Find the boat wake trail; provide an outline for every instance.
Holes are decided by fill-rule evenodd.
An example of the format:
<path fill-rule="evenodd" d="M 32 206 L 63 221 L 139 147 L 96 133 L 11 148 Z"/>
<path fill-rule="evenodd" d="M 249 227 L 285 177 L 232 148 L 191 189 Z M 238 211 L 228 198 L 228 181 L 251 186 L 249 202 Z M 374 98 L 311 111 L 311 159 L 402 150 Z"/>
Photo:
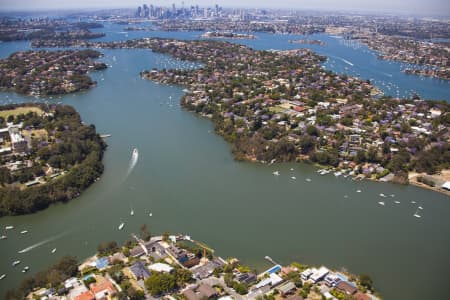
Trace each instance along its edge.
<path fill-rule="evenodd" d="M 347 60 L 342 58 L 338 58 L 341 60 L 345 63 L 351 66 L 354 66 L 354 64 Z"/>
<path fill-rule="evenodd" d="M 126 175 L 125 180 L 129 176 L 135 167 L 138 161 L 139 156 L 138 149 L 136 148 L 134 148 L 129 164 L 129 166 Z"/>
<path fill-rule="evenodd" d="M 49 238 L 35 244 L 23 249 L 17 252 L 20 253 L 25 253 L 30 251 L 31 250 L 41 246 L 50 242 L 58 239 L 68 234 L 71 231 L 67 231 Z"/>
<path fill-rule="evenodd" d="M 353 66 L 355 65 L 351 62 L 341 57 L 330 55 L 329 56 L 342 61 L 343 62 L 351 66 Z"/>

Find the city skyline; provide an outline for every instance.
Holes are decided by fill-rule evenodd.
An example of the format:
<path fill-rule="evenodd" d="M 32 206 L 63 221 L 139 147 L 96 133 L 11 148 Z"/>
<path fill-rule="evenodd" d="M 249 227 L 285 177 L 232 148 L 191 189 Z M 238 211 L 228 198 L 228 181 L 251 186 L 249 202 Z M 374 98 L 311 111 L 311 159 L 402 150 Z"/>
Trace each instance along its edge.
<path fill-rule="evenodd" d="M 351 0 L 344 0 L 337 3 L 331 0 L 324 0 L 316 1 L 310 0 L 296 1 L 292 0 L 272 1 L 248 1 L 244 3 L 234 0 L 212 2 L 203 0 L 193 1 L 195 0 L 177 1 L 165 0 L 149 1 L 95 0 L 88 1 L 83 0 L 67 3 L 62 3 L 56 0 L 41 0 L 37 1 L 29 0 L 22 0 L 18 1 L 10 0 L 4 0 L 0 9 L 4 11 L 7 10 L 21 11 L 30 10 L 47 10 L 82 9 L 127 8 L 131 8 L 145 4 L 152 4 L 156 6 L 172 6 L 173 2 L 178 7 L 188 7 L 193 5 L 208 6 L 212 7 L 216 4 L 226 8 L 234 7 L 239 8 L 274 8 L 300 10 L 320 10 L 382 12 L 394 12 L 402 14 L 422 14 L 450 16 L 450 9 L 445 0 L 433 0 L 425 2 L 420 0 L 415 0 L 409 1 L 403 0 L 394 2 L 387 0 L 381 0 L 376 2 L 365 0 L 361 1 Z"/>

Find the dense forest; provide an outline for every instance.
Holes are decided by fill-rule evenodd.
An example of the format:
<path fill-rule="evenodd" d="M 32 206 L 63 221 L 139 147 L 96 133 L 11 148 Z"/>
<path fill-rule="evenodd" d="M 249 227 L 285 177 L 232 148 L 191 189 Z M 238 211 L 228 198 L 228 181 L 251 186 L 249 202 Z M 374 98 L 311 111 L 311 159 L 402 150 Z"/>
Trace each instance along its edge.
<path fill-rule="evenodd" d="M 84 125 L 81 121 L 80 115 L 71 106 L 56 105 L 49 108 L 43 104 L 39 105 L 33 104 L 33 106 L 39 106 L 43 111 L 50 112 L 45 118 L 31 112 L 25 115 L 17 115 L 12 122 L 23 122 L 23 128 L 44 129 L 48 135 L 48 141 L 32 139 L 30 152 L 24 157 L 13 157 L 12 160 L 25 160 L 33 162 L 33 167 L 12 172 L 4 166 L 0 167 L 0 216 L 25 214 L 35 212 L 47 208 L 51 203 L 64 202 L 76 197 L 102 174 L 103 170 L 102 156 L 107 146 L 97 133 L 93 125 Z M 53 179 L 45 177 L 46 183 L 31 187 L 24 188 L 16 182 L 24 182 L 35 177 L 45 175 L 44 170 L 49 167 L 64 171 L 64 174 Z M 1 107 L 1 110 L 10 109 L 18 106 Z M 1 156 L 2 164 L 6 158 Z"/>

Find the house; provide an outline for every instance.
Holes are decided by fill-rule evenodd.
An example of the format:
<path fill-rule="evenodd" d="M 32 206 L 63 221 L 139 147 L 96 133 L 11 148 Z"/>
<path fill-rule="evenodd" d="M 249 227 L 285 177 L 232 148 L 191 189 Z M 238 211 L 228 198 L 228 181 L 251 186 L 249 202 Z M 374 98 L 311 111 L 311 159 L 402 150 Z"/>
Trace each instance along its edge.
<path fill-rule="evenodd" d="M 14 153 L 23 153 L 28 151 L 28 144 L 27 142 L 22 135 L 18 127 L 10 127 L 9 130 L 10 137 L 11 141 L 12 149 Z"/>
<path fill-rule="evenodd" d="M 281 283 L 283 280 L 280 276 L 274 273 L 271 273 L 268 278 L 266 278 L 260 281 L 255 287 L 258 289 L 269 285 L 273 287 Z"/>
<path fill-rule="evenodd" d="M 130 256 L 133 257 L 139 257 L 145 254 L 145 252 L 143 248 L 141 247 L 143 246 L 138 245 L 136 246 L 130 250 Z"/>
<path fill-rule="evenodd" d="M 296 288 L 295 284 L 294 283 L 289 281 L 289 282 L 286 283 L 277 288 L 283 297 L 287 295 L 295 292 Z"/>
<path fill-rule="evenodd" d="M 213 299 L 217 297 L 217 293 L 215 289 L 210 286 L 210 285 L 202 283 L 199 286 L 192 288 L 187 289 L 181 293 L 188 299 L 186 300 Z"/>
<path fill-rule="evenodd" d="M 136 263 L 129 267 L 130 272 L 132 275 L 133 278 L 137 280 L 142 279 L 144 280 L 150 277 L 150 272 L 141 261 L 136 262 Z"/>
<path fill-rule="evenodd" d="M 309 268 L 305 270 L 301 273 L 301 279 L 305 281 L 309 279 L 309 277 L 313 274 L 313 270 Z"/>
<path fill-rule="evenodd" d="M 352 295 L 356 293 L 357 292 L 357 288 L 349 283 L 350 282 L 344 281 L 340 281 L 336 286 L 337 289 L 349 295 Z"/>
<path fill-rule="evenodd" d="M 163 263 L 157 263 L 150 265 L 148 268 L 152 271 L 158 272 L 171 273 L 173 271 L 173 267 L 170 266 L 170 265 Z"/>
<path fill-rule="evenodd" d="M 249 272 L 245 273 L 239 273 L 239 274 L 235 276 L 235 278 L 238 282 L 243 283 L 248 285 L 251 283 L 255 282 L 257 279 L 257 278 L 256 274 Z"/>
<path fill-rule="evenodd" d="M 193 276 L 198 279 L 203 279 L 208 277 L 213 273 L 216 268 L 225 265 L 225 264 L 221 259 L 217 258 L 213 259 L 214 260 L 209 261 L 205 264 L 196 266 L 191 269 Z"/>
<path fill-rule="evenodd" d="M 95 284 L 91 284 L 90 286 L 90 290 L 95 297 L 96 300 L 109 299 L 116 294 L 116 290 L 114 286 L 110 280 L 104 279 L 104 280 L 99 282 Z"/>
<path fill-rule="evenodd" d="M 100 257 L 100 258 L 96 260 L 95 264 L 97 269 L 100 270 L 105 269 L 109 264 L 109 259 L 106 257 Z"/>
<path fill-rule="evenodd" d="M 74 298 L 74 300 L 95 300 L 95 298 L 91 291 L 86 291 L 82 293 Z"/>
<path fill-rule="evenodd" d="M 323 266 L 318 269 L 313 269 L 313 273 L 310 277 L 311 280 L 316 283 L 325 277 L 329 272 L 329 271 L 325 266 L 324 268 Z"/>
<path fill-rule="evenodd" d="M 336 286 L 341 280 L 341 279 L 338 275 L 333 273 L 329 273 L 326 277 L 325 275 L 324 281 L 327 286 L 332 287 Z"/>

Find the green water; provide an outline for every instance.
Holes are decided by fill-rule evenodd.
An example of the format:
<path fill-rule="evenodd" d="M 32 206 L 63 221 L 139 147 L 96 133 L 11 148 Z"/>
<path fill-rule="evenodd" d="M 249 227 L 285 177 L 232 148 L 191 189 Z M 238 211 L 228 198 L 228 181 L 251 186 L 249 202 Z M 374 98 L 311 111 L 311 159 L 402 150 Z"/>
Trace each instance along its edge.
<path fill-rule="evenodd" d="M 0 292 L 17 285 L 24 276 L 20 270 L 27 264 L 31 273 L 45 268 L 65 254 L 75 255 L 80 259 L 92 255 L 100 242 L 111 240 L 123 241 L 138 232 L 140 224 L 147 223 L 154 234 L 168 231 L 188 234 L 212 247 L 223 257 L 235 256 L 260 270 L 269 266 L 263 256 L 268 255 L 284 264 L 294 260 L 310 264 L 321 264 L 338 269 L 343 267 L 354 273 L 368 273 L 373 277 L 376 287 L 386 299 L 443 299 L 448 296 L 447 270 L 450 265 L 450 202 L 447 196 L 414 187 L 368 182 L 356 182 L 349 179 L 318 175 L 312 166 L 301 164 L 266 165 L 235 162 L 231 155 L 229 146 L 221 137 L 214 134 L 211 122 L 179 107 L 178 102 L 182 88 L 160 85 L 138 78 L 139 71 L 167 63 L 167 57 L 144 50 L 107 50 L 105 59 L 114 67 L 93 76 L 99 83 L 97 87 L 87 92 L 50 100 L 75 106 L 85 122 L 95 124 L 99 132 L 113 135 L 106 140 L 109 146 L 105 155 L 105 172 L 101 179 L 78 198 L 66 204 L 56 205 L 34 215 L 0 218 L 0 228 L 13 224 L 16 229 L 7 233 L 9 239 L 0 241 L 0 272 L 8 275 L 0 283 Z M 139 160 L 129 176 L 125 178 L 134 146 L 139 149 Z M 3 102 L 36 100 L 3 92 L 0 97 Z M 57 238 L 21 255 L 17 251 L 53 237 Z M 422 219 L 412 217 L 418 205 L 423 206 Z M 23 262 L 15 268 L 10 263 L 18 258 Z M 381 198 L 378 193 L 395 194 L 395 197 Z M 116 228 L 123 220 L 125 227 L 121 232 Z M 282 175 L 276 177 L 271 174 L 278 169 Z M 30 231 L 25 236 L 18 233 L 25 229 Z M 386 206 L 380 206 L 377 201 L 386 201 Z M 130 216 L 130 208 L 135 210 L 135 216 Z M 53 248 L 58 248 L 55 254 L 50 253 Z"/>

